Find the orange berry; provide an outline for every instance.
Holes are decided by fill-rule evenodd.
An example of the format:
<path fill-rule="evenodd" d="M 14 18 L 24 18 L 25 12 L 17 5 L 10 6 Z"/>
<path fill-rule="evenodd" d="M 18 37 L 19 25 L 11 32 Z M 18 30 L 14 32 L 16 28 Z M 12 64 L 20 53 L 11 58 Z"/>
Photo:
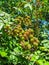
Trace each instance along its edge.
<path fill-rule="evenodd" d="M 27 32 L 24 33 L 28 36 L 29 34 L 28 30 Z"/>
<path fill-rule="evenodd" d="M 34 42 L 39 43 L 39 42 L 38 38 L 34 37 Z"/>
<path fill-rule="evenodd" d="M 25 41 L 26 40 L 28 40 L 28 38 L 26 34 L 24 34 Z"/>

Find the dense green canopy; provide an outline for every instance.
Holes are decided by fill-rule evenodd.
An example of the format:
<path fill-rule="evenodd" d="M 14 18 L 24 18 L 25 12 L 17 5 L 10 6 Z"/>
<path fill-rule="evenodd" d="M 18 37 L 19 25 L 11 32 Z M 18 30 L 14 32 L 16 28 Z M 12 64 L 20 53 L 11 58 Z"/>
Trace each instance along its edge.
<path fill-rule="evenodd" d="M 49 65 L 49 0 L 0 0 L 0 65 Z"/>

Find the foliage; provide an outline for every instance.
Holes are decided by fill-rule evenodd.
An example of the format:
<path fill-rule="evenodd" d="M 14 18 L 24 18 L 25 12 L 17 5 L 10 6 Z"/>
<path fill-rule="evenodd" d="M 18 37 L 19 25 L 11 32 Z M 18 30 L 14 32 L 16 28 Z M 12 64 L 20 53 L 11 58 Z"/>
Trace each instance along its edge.
<path fill-rule="evenodd" d="M 0 64 L 3 65 L 49 65 L 49 8 L 48 4 L 49 6 L 49 1 L 47 0 L 2 0 L 4 1 L 0 0 Z"/>

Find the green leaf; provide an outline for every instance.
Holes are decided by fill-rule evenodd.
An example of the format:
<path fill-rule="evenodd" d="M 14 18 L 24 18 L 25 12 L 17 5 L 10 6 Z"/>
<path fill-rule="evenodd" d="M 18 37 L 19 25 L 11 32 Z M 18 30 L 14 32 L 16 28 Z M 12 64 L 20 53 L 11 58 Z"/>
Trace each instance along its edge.
<path fill-rule="evenodd" d="M 44 40 L 40 43 L 47 43 L 49 41 L 45 39 L 46 40 Z"/>
<path fill-rule="evenodd" d="M 29 7 L 31 11 L 32 9 L 32 5 L 28 3 L 26 4 L 25 4 L 24 8 Z"/>
<path fill-rule="evenodd" d="M 49 65 L 49 62 L 45 62 L 45 64 L 43 65 Z"/>
<path fill-rule="evenodd" d="M 3 51 L 2 50 L 0 54 L 2 57 L 6 57 L 7 55 L 7 53 Z"/>

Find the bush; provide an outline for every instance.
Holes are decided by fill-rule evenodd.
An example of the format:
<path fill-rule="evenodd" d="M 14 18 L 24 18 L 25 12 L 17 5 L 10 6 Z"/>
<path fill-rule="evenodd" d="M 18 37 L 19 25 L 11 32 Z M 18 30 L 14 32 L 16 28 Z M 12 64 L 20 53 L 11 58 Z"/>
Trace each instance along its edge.
<path fill-rule="evenodd" d="M 15 0 L 11 0 L 7 1 L 9 0 L 5 1 L 6 0 L 2 1 L 2 0 L 0 2 L 1 3 L 0 6 L 0 64 L 3 65 L 49 65 L 49 36 L 48 38 L 49 32 L 48 34 L 49 30 L 48 32 L 49 29 L 48 28 L 49 22 L 46 22 L 49 21 L 49 17 L 45 15 L 47 15 L 47 12 L 49 15 L 49 9 L 48 4 L 49 6 L 48 0 L 47 1 L 45 0 L 42 1 L 38 0 L 36 1 L 32 0 L 34 1 L 29 0 L 23 1 L 25 0 L 20 1 L 20 0 L 19 1 Z M 45 21 L 46 19 L 47 21 Z"/>

